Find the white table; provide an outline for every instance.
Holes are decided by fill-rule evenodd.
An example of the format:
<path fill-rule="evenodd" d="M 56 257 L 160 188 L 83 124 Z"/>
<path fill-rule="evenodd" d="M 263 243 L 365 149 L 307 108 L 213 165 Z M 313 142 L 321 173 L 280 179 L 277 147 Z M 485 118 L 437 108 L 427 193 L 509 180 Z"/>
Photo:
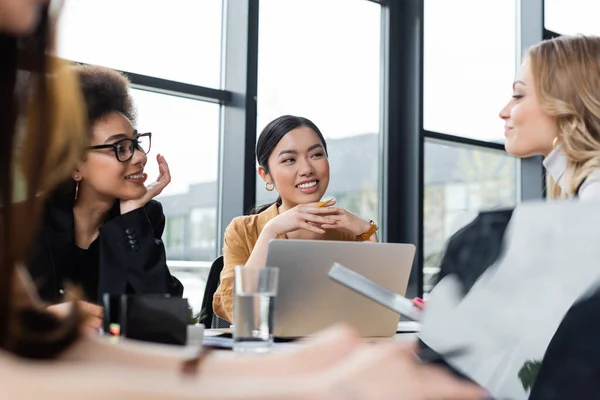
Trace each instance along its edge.
<path fill-rule="evenodd" d="M 417 340 L 417 333 L 398 333 L 392 337 L 376 338 L 365 338 L 365 340 L 373 342 L 386 341 L 393 340 L 405 342 L 405 341 L 409 341 L 413 342 Z M 224 334 L 231 334 L 232 332 L 230 328 L 222 328 L 220 329 L 205 329 L 204 334 L 207 337 L 217 337 Z M 294 345 L 294 342 L 286 343 L 287 344 Z"/>

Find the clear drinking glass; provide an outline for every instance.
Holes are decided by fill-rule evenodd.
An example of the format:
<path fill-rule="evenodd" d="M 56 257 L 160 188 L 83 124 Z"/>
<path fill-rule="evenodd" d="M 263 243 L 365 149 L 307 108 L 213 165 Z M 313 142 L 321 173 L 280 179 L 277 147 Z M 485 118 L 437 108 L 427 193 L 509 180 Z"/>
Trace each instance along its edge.
<path fill-rule="evenodd" d="M 273 343 L 273 329 L 274 309 L 278 283 L 278 268 L 274 267 L 255 268 L 235 266 L 234 285 L 233 350 L 237 352 L 268 352 Z"/>

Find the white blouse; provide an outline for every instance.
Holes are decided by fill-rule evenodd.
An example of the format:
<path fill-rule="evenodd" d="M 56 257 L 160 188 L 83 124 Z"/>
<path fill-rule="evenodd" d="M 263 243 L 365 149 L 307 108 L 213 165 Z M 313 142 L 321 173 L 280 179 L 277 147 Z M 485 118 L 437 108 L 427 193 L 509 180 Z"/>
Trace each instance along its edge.
<path fill-rule="evenodd" d="M 566 156 L 560 151 L 560 147 L 556 147 L 543 161 L 543 164 L 547 171 L 558 184 L 564 192 L 569 193 L 570 177 L 567 171 L 567 163 Z M 585 179 L 579 190 L 578 196 L 581 201 L 591 201 L 600 200 L 600 169 L 597 169 Z"/>

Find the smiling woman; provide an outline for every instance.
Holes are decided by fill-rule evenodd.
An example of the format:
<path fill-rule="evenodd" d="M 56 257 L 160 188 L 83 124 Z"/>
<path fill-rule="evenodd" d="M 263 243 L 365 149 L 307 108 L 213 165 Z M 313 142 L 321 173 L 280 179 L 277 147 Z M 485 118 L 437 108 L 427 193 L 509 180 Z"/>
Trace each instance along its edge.
<path fill-rule="evenodd" d="M 506 151 L 518 157 L 544 156 L 544 164 L 549 176 L 549 198 L 577 197 L 581 200 L 600 201 L 600 81 L 600 70 L 597 65 L 600 54 L 600 36 L 564 36 L 542 42 L 529 49 L 524 61 L 517 71 L 517 77 L 513 85 L 513 96 L 498 115 L 505 121 Z"/>
<path fill-rule="evenodd" d="M 161 240 L 165 220 L 160 203 L 152 199 L 159 194 L 170 181 L 169 169 L 164 156 L 157 155 L 160 173 L 156 182 L 147 187 L 144 184 L 148 175 L 144 171 L 151 145 L 151 133 L 138 133 L 135 127 L 135 111 L 127 78 L 115 71 L 103 67 L 79 66 L 74 69 L 79 77 L 86 105 L 90 129 L 88 150 L 69 180 L 50 197 L 43 225 L 30 262 L 30 271 L 38 283 L 41 298 L 56 305 L 49 308 L 61 313 L 63 306 L 64 283 L 70 282 L 80 286 L 86 299 L 93 303 L 99 303 L 103 293 L 119 294 L 166 293 L 182 296 L 182 285 L 168 273 L 165 250 Z M 100 309 L 91 305 L 85 305 L 100 315 Z"/>
<path fill-rule="evenodd" d="M 231 322 L 233 318 L 233 273 L 235 265 L 265 267 L 268 242 L 273 239 L 302 239 L 344 241 L 377 241 L 377 225 L 372 221 L 361 218 L 336 205 L 335 199 L 320 202 L 326 191 L 330 180 L 330 171 L 326 142 L 318 127 L 306 118 L 287 115 L 278 118 L 268 124 L 260 134 L 256 148 L 259 174 L 264 181 L 266 191 L 278 190 L 279 197 L 275 203 L 257 207 L 252 215 L 235 218 L 225 231 L 223 254 L 224 265 L 220 278 L 220 285 L 214 296 L 213 303 L 214 311 L 218 316 Z"/>

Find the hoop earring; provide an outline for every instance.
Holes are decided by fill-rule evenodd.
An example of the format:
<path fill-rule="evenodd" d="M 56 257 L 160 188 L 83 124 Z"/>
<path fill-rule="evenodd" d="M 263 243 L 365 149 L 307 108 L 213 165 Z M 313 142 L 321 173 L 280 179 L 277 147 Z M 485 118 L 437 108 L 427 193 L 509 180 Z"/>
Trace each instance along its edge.
<path fill-rule="evenodd" d="M 265 188 L 267 191 L 272 192 L 274 189 L 274 184 L 272 183 L 266 183 Z M 269 186 L 270 185 L 272 186 Z"/>
<path fill-rule="evenodd" d="M 78 195 L 79 185 L 80 181 L 76 181 L 75 193 L 74 200 L 76 201 L 78 199 Z"/>
<path fill-rule="evenodd" d="M 556 148 L 559 143 L 559 137 L 557 136 L 553 139 L 552 144 L 553 149 L 557 149 Z"/>

